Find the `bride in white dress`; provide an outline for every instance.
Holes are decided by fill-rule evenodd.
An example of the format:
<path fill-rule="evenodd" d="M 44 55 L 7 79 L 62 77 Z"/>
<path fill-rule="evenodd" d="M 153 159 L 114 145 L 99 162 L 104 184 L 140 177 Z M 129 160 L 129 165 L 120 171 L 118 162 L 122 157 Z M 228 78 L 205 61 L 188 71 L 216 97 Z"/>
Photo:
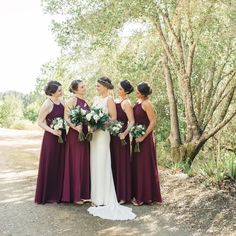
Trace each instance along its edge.
<path fill-rule="evenodd" d="M 133 220 L 136 216 L 132 211 L 132 209 L 124 206 L 122 206 L 118 203 L 115 190 L 111 166 L 110 145 L 110 134 L 106 131 L 101 130 L 97 130 L 93 132 L 93 138 L 90 145 L 90 157 L 91 179 L 91 200 L 94 206 L 90 207 L 88 210 L 89 213 L 95 216 L 99 216 L 100 218 L 114 220 Z M 108 90 L 114 88 L 109 78 L 103 77 L 97 80 L 96 87 L 97 91 L 100 96 L 95 97 L 94 100 L 93 107 L 102 108 L 104 112 L 108 113 L 112 121 L 116 119 L 116 111 L 115 104 L 112 98 L 108 96 Z"/>

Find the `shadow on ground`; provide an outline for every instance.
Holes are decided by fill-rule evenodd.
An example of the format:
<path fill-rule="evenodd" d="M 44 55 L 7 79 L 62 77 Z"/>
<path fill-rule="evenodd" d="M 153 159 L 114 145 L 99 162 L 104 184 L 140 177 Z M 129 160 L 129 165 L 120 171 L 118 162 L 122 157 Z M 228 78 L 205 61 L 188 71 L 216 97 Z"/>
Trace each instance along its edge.
<path fill-rule="evenodd" d="M 213 189 L 206 189 L 195 183 L 194 178 L 189 178 L 182 174 L 171 174 L 168 170 L 160 169 L 163 194 L 165 202 L 163 205 L 155 205 L 138 207 L 130 206 L 137 215 L 136 219 L 132 221 L 114 221 L 104 220 L 94 217 L 87 213 L 88 204 L 80 206 L 71 204 L 52 204 L 40 205 L 34 204 L 34 196 L 39 154 L 42 134 L 41 132 L 8 131 L 0 129 L 0 214 L 1 218 L 0 231 L 0 235 L 12 235 L 16 236 L 35 235 L 66 235 L 70 236 L 87 235 L 158 235 L 162 236 L 217 235 L 235 235 L 236 222 L 235 215 L 236 204 L 233 198 Z"/>

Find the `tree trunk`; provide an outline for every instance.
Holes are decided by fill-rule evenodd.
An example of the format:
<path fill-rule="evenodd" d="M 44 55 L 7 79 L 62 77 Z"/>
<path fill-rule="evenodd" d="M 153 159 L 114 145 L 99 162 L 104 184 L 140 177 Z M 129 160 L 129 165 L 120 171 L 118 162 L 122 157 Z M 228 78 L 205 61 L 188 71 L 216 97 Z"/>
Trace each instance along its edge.
<path fill-rule="evenodd" d="M 198 143 L 190 142 L 187 143 L 187 142 L 178 147 L 178 150 L 174 151 L 177 153 L 180 153 L 180 157 L 179 161 L 182 161 L 186 163 L 190 166 L 192 165 L 192 163 L 200 151 L 203 146 L 206 142 L 208 140 L 199 140 L 199 142 Z"/>
<path fill-rule="evenodd" d="M 164 50 L 163 52 L 162 61 L 163 69 L 166 85 L 168 101 L 169 101 L 170 121 L 170 127 L 171 125 L 169 139 L 171 146 L 171 155 L 173 159 L 173 160 L 177 161 L 181 160 L 181 154 L 179 150 L 179 146 L 181 145 L 181 139 L 179 127 L 179 122 L 177 108 L 177 104 L 175 96 L 173 82 L 171 74 L 169 70 L 168 63 L 168 59 L 166 54 Z"/>

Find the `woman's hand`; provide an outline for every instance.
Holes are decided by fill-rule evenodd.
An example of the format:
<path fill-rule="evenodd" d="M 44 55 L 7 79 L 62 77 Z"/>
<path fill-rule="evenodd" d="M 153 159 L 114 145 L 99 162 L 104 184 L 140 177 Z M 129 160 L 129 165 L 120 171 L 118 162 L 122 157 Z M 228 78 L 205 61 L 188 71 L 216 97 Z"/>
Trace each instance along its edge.
<path fill-rule="evenodd" d="M 126 136 L 124 133 L 119 133 L 118 136 L 120 139 L 120 140 L 124 140 Z"/>
<path fill-rule="evenodd" d="M 52 130 L 52 134 L 59 137 L 59 136 L 63 135 L 62 134 L 61 130 Z"/>
<path fill-rule="evenodd" d="M 144 136 L 141 136 L 135 139 L 135 140 L 138 144 L 138 142 L 142 142 L 145 138 Z"/>
<path fill-rule="evenodd" d="M 75 128 L 76 131 L 80 133 L 82 132 L 82 127 L 83 129 L 82 125 L 77 125 Z"/>
<path fill-rule="evenodd" d="M 88 127 L 88 131 L 89 133 L 93 133 L 94 132 L 93 127 L 92 129 L 89 125 Z"/>

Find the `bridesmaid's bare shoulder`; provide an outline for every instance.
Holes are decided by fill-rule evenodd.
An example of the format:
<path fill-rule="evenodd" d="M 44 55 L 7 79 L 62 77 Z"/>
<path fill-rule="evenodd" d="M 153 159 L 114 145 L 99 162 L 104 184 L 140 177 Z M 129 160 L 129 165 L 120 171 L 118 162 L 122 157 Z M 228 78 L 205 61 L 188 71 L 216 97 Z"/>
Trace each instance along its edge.
<path fill-rule="evenodd" d="M 53 102 L 48 98 L 47 98 L 42 105 L 40 109 L 40 114 L 42 112 L 43 113 L 47 113 L 51 112 L 51 111 L 53 108 Z"/>
<path fill-rule="evenodd" d="M 48 98 L 47 98 L 42 105 L 42 108 L 47 109 L 49 109 L 53 107 L 53 102 Z"/>
<path fill-rule="evenodd" d="M 65 102 L 65 105 L 68 107 L 74 107 L 76 103 L 76 99 L 77 98 L 73 97 L 69 99 Z"/>
<path fill-rule="evenodd" d="M 153 109 L 153 105 L 149 99 L 146 100 L 142 102 L 142 107 L 145 111 L 151 109 Z"/>
<path fill-rule="evenodd" d="M 133 106 L 130 100 L 128 99 L 127 99 L 123 101 L 122 104 L 122 108 L 125 109 L 129 108 L 133 108 Z"/>

